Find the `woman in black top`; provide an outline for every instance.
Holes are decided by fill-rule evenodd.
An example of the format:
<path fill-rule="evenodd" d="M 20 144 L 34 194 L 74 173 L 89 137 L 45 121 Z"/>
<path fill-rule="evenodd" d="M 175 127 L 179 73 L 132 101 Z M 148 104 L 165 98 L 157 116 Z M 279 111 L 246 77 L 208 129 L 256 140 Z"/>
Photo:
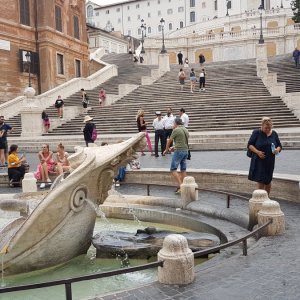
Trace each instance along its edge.
<path fill-rule="evenodd" d="M 91 122 L 94 119 L 89 116 L 85 116 L 84 120 L 85 126 L 83 130 L 84 138 L 87 148 L 89 143 L 94 143 L 94 140 L 92 139 L 93 133 L 94 128 L 96 128 L 95 124 Z"/>
<path fill-rule="evenodd" d="M 271 182 L 273 177 L 273 173 L 275 164 L 275 157 L 282 149 L 281 143 L 277 134 L 276 131 L 272 130 L 272 120 L 265 116 L 262 120 L 261 128 L 253 131 L 248 143 L 248 148 L 251 152 L 251 160 L 248 178 L 249 180 L 257 182 L 257 188 L 266 190 L 269 195 L 271 188 Z"/>
<path fill-rule="evenodd" d="M 144 112 L 143 110 L 139 110 L 136 117 L 137 125 L 139 133 L 140 132 L 144 132 L 147 142 L 148 149 L 151 153 L 151 155 L 154 155 L 152 148 L 152 146 L 150 138 L 148 133 L 147 130 L 146 124 L 147 124 L 144 119 Z M 145 154 L 142 149 L 142 155 L 144 156 Z"/>

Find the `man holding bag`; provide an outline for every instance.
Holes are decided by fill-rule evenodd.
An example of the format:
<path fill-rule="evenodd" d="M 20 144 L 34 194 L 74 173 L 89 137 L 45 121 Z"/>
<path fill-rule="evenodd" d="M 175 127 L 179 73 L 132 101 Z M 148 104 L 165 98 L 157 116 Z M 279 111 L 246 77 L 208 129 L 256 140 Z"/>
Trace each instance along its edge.
<path fill-rule="evenodd" d="M 183 182 L 183 180 L 186 176 L 186 161 L 188 157 L 188 152 L 189 148 L 188 143 L 189 133 L 187 129 L 183 125 L 182 118 L 176 117 L 174 121 L 173 130 L 171 136 L 167 141 L 166 150 L 165 148 L 164 155 L 168 152 L 171 144 L 174 140 L 175 144 L 175 150 L 172 158 L 170 170 L 172 175 L 176 180 L 177 184 L 177 188 L 175 192 L 177 194 L 181 193 L 180 187 Z M 179 164 L 180 166 L 180 172 L 177 172 Z"/>

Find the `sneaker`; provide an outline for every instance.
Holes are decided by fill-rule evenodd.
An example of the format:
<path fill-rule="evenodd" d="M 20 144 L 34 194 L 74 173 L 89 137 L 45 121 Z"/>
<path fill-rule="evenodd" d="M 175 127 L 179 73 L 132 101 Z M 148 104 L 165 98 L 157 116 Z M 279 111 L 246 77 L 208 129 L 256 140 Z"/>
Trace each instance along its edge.
<path fill-rule="evenodd" d="M 205 91 L 205 88 L 203 88 L 203 91 Z"/>
<path fill-rule="evenodd" d="M 158 154 L 154 156 L 156 157 L 156 158 L 160 156 Z"/>
<path fill-rule="evenodd" d="M 52 182 L 50 178 L 49 177 L 46 181 L 47 183 L 51 183 Z"/>
<path fill-rule="evenodd" d="M 141 153 L 141 156 L 145 156 L 146 154 L 145 153 Z"/>
<path fill-rule="evenodd" d="M 44 184 L 46 183 L 41 183 L 40 185 L 40 189 L 44 189 L 46 185 Z"/>
<path fill-rule="evenodd" d="M 119 181 L 116 181 L 115 186 L 117 187 L 121 186 L 120 185 Z"/>

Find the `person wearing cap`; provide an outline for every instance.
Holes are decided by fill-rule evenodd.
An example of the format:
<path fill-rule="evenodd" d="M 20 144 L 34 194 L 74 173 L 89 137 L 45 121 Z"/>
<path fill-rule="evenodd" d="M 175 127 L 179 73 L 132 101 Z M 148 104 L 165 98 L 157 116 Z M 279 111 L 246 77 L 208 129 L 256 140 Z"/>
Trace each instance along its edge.
<path fill-rule="evenodd" d="M 164 154 L 166 154 L 169 150 L 171 144 L 174 140 L 175 146 L 175 150 L 172 158 L 170 170 L 172 175 L 176 180 L 177 184 L 176 194 L 180 194 L 180 187 L 183 182 L 184 177 L 186 177 L 186 162 L 188 154 L 188 143 L 189 133 L 187 129 L 183 125 L 182 119 L 180 117 L 176 117 L 174 121 L 173 130 L 171 137 L 167 141 L 166 150 L 165 148 Z M 178 167 L 180 164 L 180 173 L 177 172 Z"/>
<path fill-rule="evenodd" d="M 165 139 L 164 126 L 164 122 L 161 116 L 161 112 L 159 111 L 158 111 L 155 113 L 157 117 L 154 119 L 153 124 L 152 124 L 155 130 L 155 157 L 159 157 L 158 152 L 158 145 L 160 139 L 161 147 L 161 152 L 162 156 L 164 156 L 163 152 L 165 149 Z"/>
<path fill-rule="evenodd" d="M 87 115 L 84 119 L 85 126 L 83 130 L 84 138 L 87 148 L 89 143 L 94 143 L 94 140 L 92 138 L 93 131 L 95 127 L 96 127 L 94 123 L 92 122 L 93 118 Z"/>

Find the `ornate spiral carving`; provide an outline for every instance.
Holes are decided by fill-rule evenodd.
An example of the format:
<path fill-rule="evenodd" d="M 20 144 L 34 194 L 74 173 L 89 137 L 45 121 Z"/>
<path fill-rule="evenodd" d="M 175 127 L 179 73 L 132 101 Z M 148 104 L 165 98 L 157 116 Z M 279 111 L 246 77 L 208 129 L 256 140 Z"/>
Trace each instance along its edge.
<path fill-rule="evenodd" d="M 73 192 L 71 196 L 70 202 L 70 206 L 71 208 L 74 212 L 78 212 L 82 210 L 87 196 L 87 188 L 84 186 L 78 186 Z"/>

